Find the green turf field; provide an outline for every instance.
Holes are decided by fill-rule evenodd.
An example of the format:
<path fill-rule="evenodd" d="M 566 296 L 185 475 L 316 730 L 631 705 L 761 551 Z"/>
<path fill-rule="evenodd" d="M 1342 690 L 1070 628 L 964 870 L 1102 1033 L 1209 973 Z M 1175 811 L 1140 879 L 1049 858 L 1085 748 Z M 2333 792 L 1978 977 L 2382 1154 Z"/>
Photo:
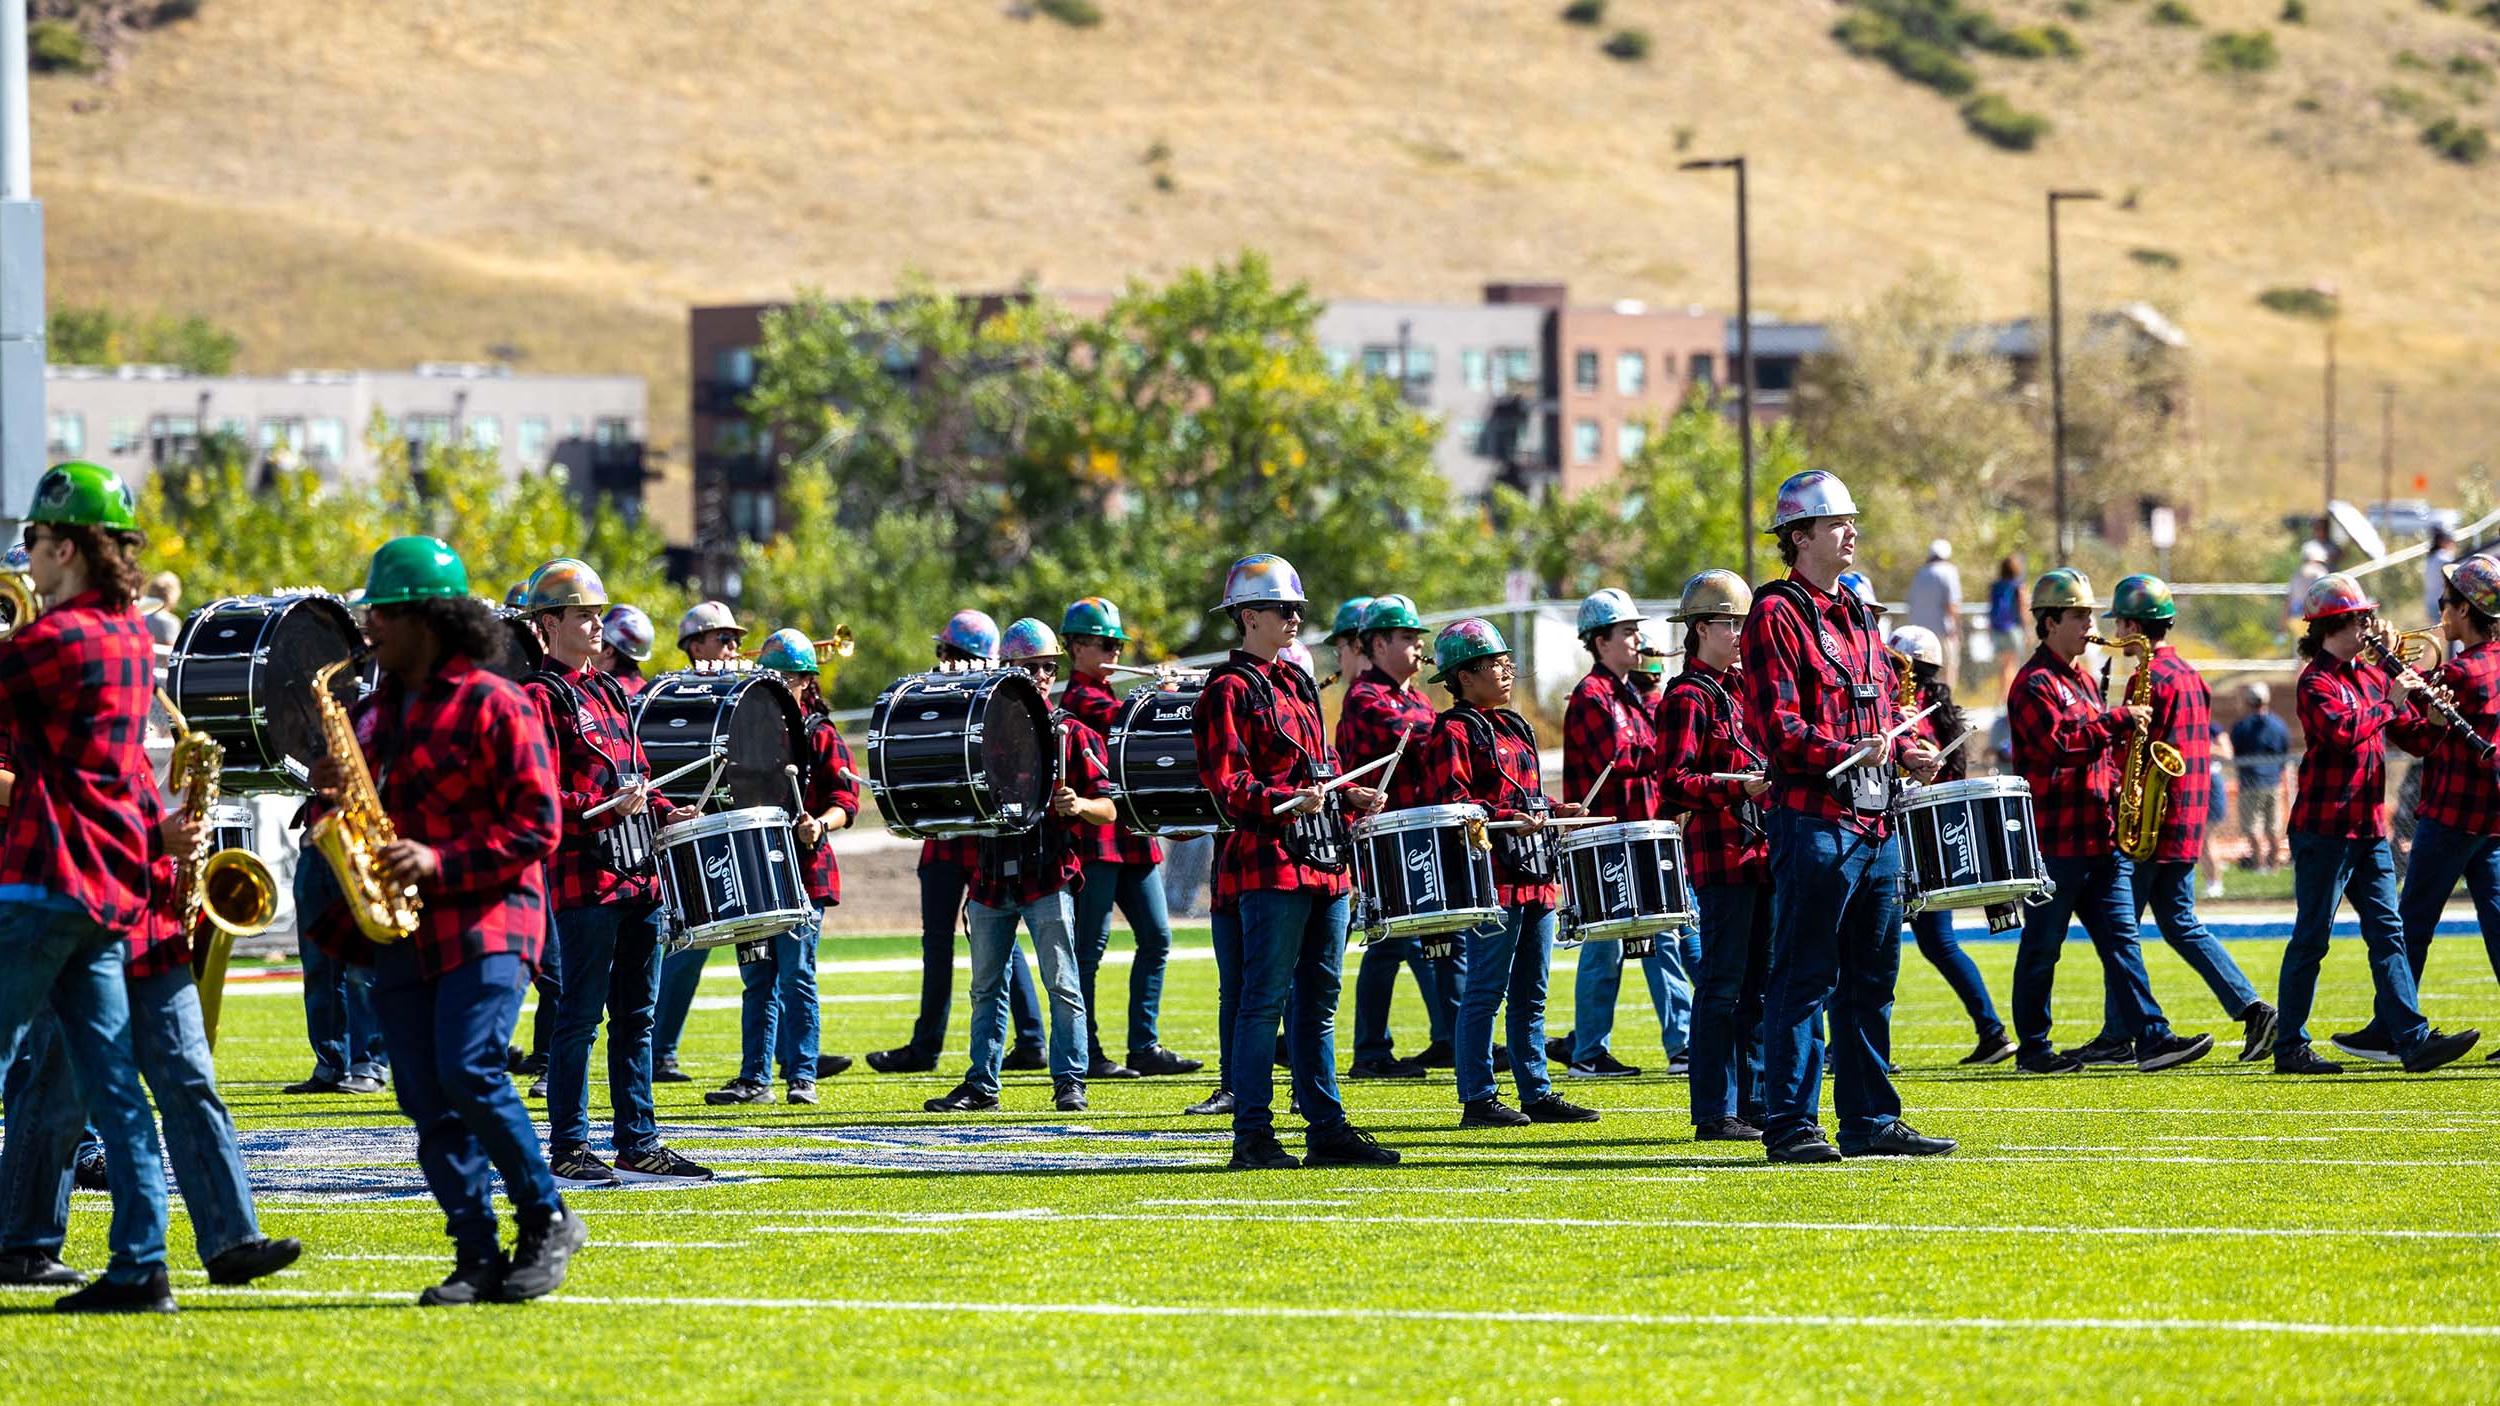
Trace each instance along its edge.
<path fill-rule="evenodd" d="M 1691 1143 L 1682 1080 L 1563 1081 L 1606 1116 L 1594 1126 L 1460 1133 L 1451 1080 L 1348 1086 L 1355 1119 L 1407 1154 L 1397 1170 L 1226 1174 L 1224 1130 L 1177 1114 L 1207 1080 L 1097 1084 L 1091 1114 L 1051 1114 L 1046 1075 L 1010 1076 L 1004 1115 L 936 1118 L 915 1111 L 961 1069 L 905 1079 L 855 1071 L 824 1085 L 824 1107 L 706 1108 L 699 1093 L 735 1070 L 734 977 L 717 959 L 685 1051 L 701 1082 L 660 1091 L 675 1145 L 742 1180 L 696 1189 L 576 1193 L 593 1238 L 562 1295 L 531 1306 L 419 1311 L 412 1299 L 449 1266 L 438 1217 L 424 1199 L 370 1199 L 417 1186 L 389 1098 L 287 1098 L 276 1087 L 307 1072 L 298 1003 L 289 992 L 229 997 L 224 1086 L 252 1149 L 266 1229 L 306 1240 L 305 1261 L 260 1289 L 210 1290 L 177 1212 L 173 1260 L 184 1313 L 174 1320 L 57 1320 L 48 1291 L 0 1294 L 0 1400 L 601 1400 L 1131 1401 L 2470 1400 L 2500 1392 L 2500 1069 L 2475 1054 L 2438 1075 L 2279 1081 L 2227 1056 L 2159 1076 L 2107 1071 L 2056 1080 L 1952 1067 L 1971 1035 L 1948 990 L 1908 951 L 1895 1039 L 1912 1123 L 1964 1141 L 1952 1159 L 1773 1170 L 1754 1149 Z M 843 939 L 825 948 L 827 1048 L 853 1053 L 899 1041 L 914 1008 L 916 942 Z M 2443 941 L 2425 1003 L 2438 1024 L 2500 1027 L 2500 998 L 2470 939 Z M 1167 991 L 1167 1044 L 1213 1057 L 1214 965 L 1187 933 Z M 2317 1034 L 2361 1020 L 2369 992 L 2357 942 L 2332 952 Z M 2200 982 L 2156 946 L 2154 981 L 2181 1029 L 2227 1032 Z M 2101 996 L 2088 948 L 2067 948 L 2059 1035 L 2079 1042 Z M 1657 1065 L 1656 1024 L 1633 980 L 1615 1047 L 1628 1061 Z M 100 1266 L 106 1199 L 81 1194 L 68 1259 Z M 2013 948 L 1973 947 L 2002 1005 Z M 2248 942 L 2237 955 L 2270 993 L 2276 949 Z M 1421 1011 L 1405 985 L 1397 1029 L 1419 1043 Z M 1557 973 L 1557 1025 L 1568 1022 L 1568 968 Z"/>

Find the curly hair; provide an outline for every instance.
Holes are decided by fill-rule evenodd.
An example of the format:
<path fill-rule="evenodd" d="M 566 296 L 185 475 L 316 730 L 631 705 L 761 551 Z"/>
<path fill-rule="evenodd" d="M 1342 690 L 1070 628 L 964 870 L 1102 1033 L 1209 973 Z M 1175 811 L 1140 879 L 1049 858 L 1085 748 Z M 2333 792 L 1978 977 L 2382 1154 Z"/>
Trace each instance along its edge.
<path fill-rule="evenodd" d="M 480 667 L 491 668 L 502 661 L 510 632 L 489 603 L 472 597 L 426 599 L 377 608 L 414 621 L 434 635 L 442 657 L 465 656 Z"/>
<path fill-rule="evenodd" d="M 89 586 L 100 594 L 107 609 L 127 609 L 141 596 L 143 578 L 136 558 L 145 545 L 145 534 L 130 530 L 57 523 L 47 525 L 48 530 L 73 545 L 88 566 Z"/>

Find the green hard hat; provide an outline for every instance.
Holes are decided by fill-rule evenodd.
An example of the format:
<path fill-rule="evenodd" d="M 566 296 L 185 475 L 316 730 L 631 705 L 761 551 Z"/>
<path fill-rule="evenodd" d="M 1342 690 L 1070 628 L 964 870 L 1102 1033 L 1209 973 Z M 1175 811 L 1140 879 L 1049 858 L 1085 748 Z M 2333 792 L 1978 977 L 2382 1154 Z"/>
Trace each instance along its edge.
<path fill-rule="evenodd" d="M 67 461 L 50 468 L 38 481 L 26 521 L 136 531 L 135 497 L 119 475 L 109 468 L 87 461 Z"/>
<path fill-rule="evenodd" d="M 1372 597 L 1353 597 L 1340 604 L 1334 616 L 1331 630 L 1324 643 L 1336 643 L 1361 631 L 1365 613 L 1372 603 Z"/>
<path fill-rule="evenodd" d="M 2114 586 L 2111 608 L 2104 613 L 2106 618 L 2146 621 L 2166 621 L 2175 619 L 2177 611 L 2171 588 L 2160 578 L 2147 574 L 2133 574 L 2122 579 Z"/>
<path fill-rule="evenodd" d="M 421 600 L 466 597 L 470 590 L 468 573 L 459 555 L 443 540 L 429 536 L 403 536 L 386 543 L 375 552 L 369 570 L 363 603 L 368 606 L 399 605 Z"/>
<path fill-rule="evenodd" d="M 2092 610 L 2097 604 L 2089 578 L 2078 569 L 2063 566 L 2041 575 L 2033 588 L 2030 608 L 2034 611 L 2060 610 L 2078 607 Z"/>
<path fill-rule="evenodd" d="M 1482 618 L 1467 618 L 1454 623 L 1440 632 L 1434 643 L 1434 659 L 1437 670 L 1430 681 L 1437 684 L 1447 683 L 1461 667 L 1483 658 L 1509 654 L 1511 650 L 1495 626 Z"/>
<path fill-rule="evenodd" d="M 1089 636 L 1121 642 L 1127 641 L 1118 607 L 1110 600 L 1097 596 L 1089 596 L 1071 603 L 1066 609 L 1059 632 L 1063 636 Z"/>
<path fill-rule="evenodd" d="M 1372 599 L 1364 612 L 1361 628 L 1365 633 L 1397 629 L 1409 629 L 1421 631 L 1424 627 L 1410 598 L 1397 594 L 1387 594 Z"/>

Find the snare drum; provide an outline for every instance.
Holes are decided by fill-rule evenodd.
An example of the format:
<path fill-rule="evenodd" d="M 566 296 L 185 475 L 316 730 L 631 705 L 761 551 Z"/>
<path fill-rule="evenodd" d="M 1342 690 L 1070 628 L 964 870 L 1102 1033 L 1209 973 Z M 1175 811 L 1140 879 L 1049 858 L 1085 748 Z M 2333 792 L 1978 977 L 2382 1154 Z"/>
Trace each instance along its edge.
<path fill-rule="evenodd" d="M 1489 848 L 1479 847 L 1477 827 L 1488 818 L 1482 807 L 1462 804 L 1417 807 L 1379 813 L 1356 822 L 1352 828 L 1353 865 L 1360 910 L 1357 921 L 1369 942 L 1408 936 L 1422 938 L 1423 955 L 1438 959 L 1454 955 L 1457 933 L 1502 919 Z"/>
<path fill-rule="evenodd" d="M 2039 902 L 2054 892 L 2039 847 L 2030 787 L 2021 777 L 1993 776 L 1920 787 L 1911 793 L 1901 812 L 1904 902 L 1906 913 Z"/>
<path fill-rule="evenodd" d="M 238 848 L 257 855 L 257 827 L 255 811 L 250 801 L 243 799 L 222 799 L 208 810 L 207 821 L 212 833 L 209 849 L 211 853 Z"/>
<path fill-rule="evenodd" d="M 928 672 L 898 679 L 879 696 L 872 709 L 866 743 L 867 781 L 881 811 L 894 833 L 915 838 L 1013 834 L 1032 829 L 1043 819 L 1057 761 L 1049 704 L 1038 683 L 1018 669 Z"/>
<path fill-rule="evenodd" d="M 796 803 L 785 767 L 807 765 L 802 711 L 781 677 L 763 670 L 671 672 L 655 678 L 631 700 L 632 724 L 653 776 L 663 776 L 702 756 L 726 757 L 714 802 L 731 808 L 786 807 Z M 668 782 L 659 792 L 674 805 L 693 806 L 702 803 L 714 769 L 704 766 Z"/>
<path fill-rule="evenodd" d="M 1652 820 L 1580 828 L 1559 841 L 1557 848 L 1567 891 L 1560 924 L 1561 946 L 1616 938 L 1625 941 L 1625 959 L 1648 955 L 1654 937 L 1696 921 L 1681 829 L 1675 822 Z"/>
<path fill-rule="evenodd" d="M 225 747 L 221 786 L 228 791 L 309 793 L 309 767 L 327 751 L 324 734 L 310 685 L 320 668 L 358 653 L 362 639 L 343 600 L 322 593 L 302 592 L 224 598 L 206 605 L 186 618 L 166 665 L 166 690 L 189 724 Z M 329 685 L 342 706 L 357 699 L 361 686 L 354 670 L 341 670 Z"/>
<path fill-rule="evenodd" d="M 1194 712 L 1207 680 L 1202 676 L 1186 676 L 1131 691 L 1123 700 L 1108 737 L 1111 791 L 1122 824 L 1134 833 L 1178 840 L 1230 829 L 1198 776 L 1196 746 L 1193 731 Z"/>
<path fill-rule="evenodd" d="M 767 806 L 726 811 L 674 823 L 658 833 L 663 902 L 673 921 L 668 945 L 671 952 L 771 938 L 801 925 L 816 913 L 805 891 L 799 852 L 786 810 Z"/>

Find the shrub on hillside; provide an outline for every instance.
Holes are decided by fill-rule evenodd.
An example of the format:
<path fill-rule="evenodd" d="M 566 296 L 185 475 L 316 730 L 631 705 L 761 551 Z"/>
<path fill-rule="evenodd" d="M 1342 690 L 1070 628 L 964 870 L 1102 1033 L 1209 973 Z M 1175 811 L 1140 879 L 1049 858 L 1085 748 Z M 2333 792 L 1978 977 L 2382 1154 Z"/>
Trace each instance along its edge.
<path fill-rule="evenodd" d="M 2279 15 L 2280 22 L 2288 24 L 2306 24 L 2308 17 L 2307 5 L 2304 0 L 2285 0 Z"/>
<path fill-rule="evenodd" d="M 2150 247 L 2136 247 L 2128 250 L 2128 257 L 2134 262 L 2142 266 L 2167 271 L 2177 271 L 2183 264 L 2179 256 L 2168 250 Z"/>
<path fill-rule="evenodd" d="M 1561 16 L 1566 22 L 1593 27 L 1603 22 L 1607 8 L 1607 0 L 1573 0 L 1561 11 Z"/>
<path fill-rule="evenodd" d="M 1103 21 L 1103 13 L 1093 0 L 1034 0 L 1035 8 L 1041 13 L 1073 28 L 1089 28 L 1098 26 Z"/>
<path fill-rule="evenodd" d="M 2017 109 L 2001 95 L 1991 93 L 1978 96 L 1965 103 L 1960 110 L 1966 126 L 1999 148 L 2016 151 L 2030 151 L 2052 128 L 2047 118 Z"/>
<path fill-rule="evenodd" d="M 2276 286 L 2263 291 L 2256 297 L 2261 306 L 2282 315 L 2321 321 L 2334 319 L 2339 309 L 2335 294 L 2316 287 Z"/>
<path fill-rule="evenodd" d="M 2093 0 L 2061 0 L 2060 12 L 2069 19 L 2080 20 L 2088 20 L 2096 17 L 2097 7 Z"/>
<path fill-rule="evenodd" d="M 2478 165 L 2489 153 L 2490 133 L 2483 127 L 2462 122 L 2454 116 L 2441 117 L 2423 130 L 2422 141 L 2443 158 L 2465 165 Z"/>
<path fill-rule="evenodd" d="M 2245 32 L 2223 32 L 2213 35 L 2205 43 L 2204 60 L 2206 67 L 2217 72 L 2258 73 L 2271 70 L 2279 64 L 2280 56 L 2271 32 L 2265 29 Z"/>
<path fill-rule="evenodd" d="M 76 26 L 64 20 L 37 20 L 29 26 L 27 35 L 29 64 L 36 72 L 89 73 L 98 66 L 97 55 Z"/>
<path fill-rule="evenodd" d="M 2196 27 L 2202 23 L 2193 10 L 2181 0 L 2160 0 L 2149 12 L 2148 17 L 2153 24 L 2175 27 Z"/>
<path fill-rule="evenodd" d="M 1616 59 L 1629 62 L 1645 59 L 1650 53 L 1653 41 L 1648 31 L 1640 29 L 1624 29 L 1616 32 L 1601 47 L 1603 52 Z"/>
<path fill-rule="evenodd" d="M 2494 70 L 2491 64 L 2471 54 L 2460 53 L 2450 56 L 2445 66 L 2446 74 L 2461 87 L 2477 90 L 2491 83 L 2494 77 Z"/>
<path fill-rule="evenodd" d="M 2416 90 L 2397 85 L 2389 85 L 2380 89 L 2376 95 L 2383 108 L 2392 115 L 2409 120 L 2428 122 L 2436 116 L 2437 106 L 2430 98 Z"/>

